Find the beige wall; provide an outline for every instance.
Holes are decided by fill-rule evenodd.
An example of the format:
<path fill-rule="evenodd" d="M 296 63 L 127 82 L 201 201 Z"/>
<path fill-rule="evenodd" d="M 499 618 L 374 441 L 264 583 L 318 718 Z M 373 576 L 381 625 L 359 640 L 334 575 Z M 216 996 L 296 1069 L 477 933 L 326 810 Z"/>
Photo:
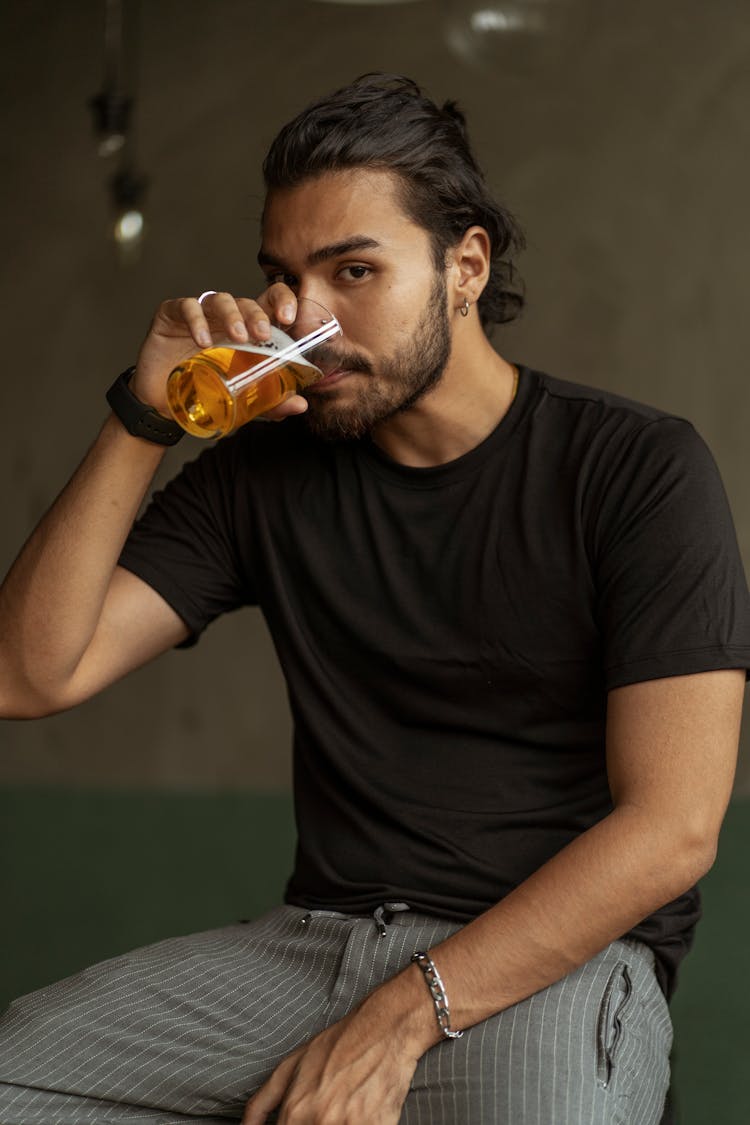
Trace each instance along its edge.
<path fill-rule="evenodd" d="M 691 418 L 710 443 L 725 478 L 746 563 L 750 558 L 750 490 L 746 468 L 750 407 L 746 376 L 750 161 L 746 139 L 750 94 L 750 25 L 743 0 L 594 2 L 587 34 L 545 51 L 518 43 L 477 68 L 449 52 L 442 36 L 443 6 L 430 0 L 378 10 L 289 0 L 262 5 L 238 0 L 163 0 L 141 5 L 137 119 L 138 162 L 151 179 L 148 238 L 140 264 L 121 269 L 107 240 L 106 165 L 95 154 L 85 100 L 100 87 L 102 4 L 90 0 L 62 5 L 51 2 L 4 4 L 2 66 L 5 155 L 0 198 L 6 227 L 0 292 L 5 338 L 3 442 L 0 446 L 0 569 L 5 569 L 23 538 L 73 468 L 104 414 L 103 389 L 132 358 L 155 305 L 162 297 L 217 286 L 253 293 L 261 153 L 278 126 L 306 100 L 368 69 L 411 73 L 439 97 L 458 97 L 469 114 L 477 149 L 494 185 L 526 223 L 530 246 L 522 264 L 530 297 L 524 322 L 497 338 L 501 351 L 562 376 L 601 385 Z M 196 650 L 169 655 L 71 714 L 33 723 L 1 726 L 0 782 L 270 788 L 287 785 L 289 726 L 282 683 L 259 615 L 248 610 L 215 624 Z M 170 473 L 199 447 L 186 441 L 171 456 Z M 739 787 L 750 793 L 750 750 L 745 749 Z"/>

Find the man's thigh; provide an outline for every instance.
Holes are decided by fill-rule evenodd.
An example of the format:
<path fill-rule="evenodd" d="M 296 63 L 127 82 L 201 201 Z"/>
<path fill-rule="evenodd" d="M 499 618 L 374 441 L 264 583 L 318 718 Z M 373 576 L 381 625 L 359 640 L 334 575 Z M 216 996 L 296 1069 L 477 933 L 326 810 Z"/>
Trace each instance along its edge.
<path fill-rule="evenodd" d="M 175 1125 L 192 1117 L 239 1119 L 246 1100 L 289 1052 L 349 1011 L 368 992 L 407 964 L 414 948 L 428 948 L 459 928 L 458 924 L 407 914 L 396 914 L 382 939 L 371 918 L 345 918 L 320 911 L 308 916 L 295 907 L 282 907 L 256 922 L 164 942 L 109 961 L 14 1003 L 0 1022 L 0 1123 L 11 1125 L 64 1122 L 68 1125 L 125 1125 L 138 1121 Z M 657 1122 L 666 1089 L 671 1026 L 648 951 L 631 943 L 616 943 L 582 969 L 526 1001 L 430 1051 L 419 1064 L 401 1125 L 650 1125 Z"/>
<path fill-rule="evenodd" d="M 283 906 L 255 922 L 164 941 L 102 963 L 14 1002 L 0 1020 L 0 1121 L 5 1125 L 37 1121 L 78 1122 L 182 1121 L 191 1115 L 239 1118 L 249 1094 L 261 1084 L 281 1060 L 324 1026 L 341 959 L 341 940 L 330 927 L 320 926 L 312 934 L 299 924 L 303 911 Z"/>
<path fill-rule="evenodd" d="M 668 1084 L 672 1028 L 666 1002 L 654 976 L 652 953 L 636 942 L 615 942 L 592 961 L 554 985 L 466 1032 L 460 1040 L 442 1043 L 421 1059 L 400 1125 L 659 1125 Z"/>
<path fill-rule="evenodd" d="M 390 926 L 384 939 L 375 916 L 349 916 L 323 910 L 308 912 L 295 907 L 281 907 L 257 921 L 162 942 L 100 964 L 13 1003 L 0 1021 L 0 1124 L 9 1125 L 130 1125 L 136 1121 L 175 1125 L 199 1116 L 208 1122 L 240 1118 L 246 1101 L 284 1058 L 325 1027 L 342 1018 L 363 997 L 406 964 L 417 946 L 429 947 L 461 927 L 454 923 L 424 917 L 405 928 Z"/>

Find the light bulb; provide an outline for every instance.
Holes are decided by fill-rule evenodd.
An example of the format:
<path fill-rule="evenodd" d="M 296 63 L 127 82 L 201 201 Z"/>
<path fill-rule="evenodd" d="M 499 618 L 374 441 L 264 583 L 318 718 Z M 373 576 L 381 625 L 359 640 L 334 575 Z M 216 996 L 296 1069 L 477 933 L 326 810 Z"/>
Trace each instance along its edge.
<path fill-rule="evenodd" d="M 515 48 L 524 43 L 523 65 L 528 68 L 530 53 L 537 59 L 544 54 L 562 50 L 563 42 L 580 33 L 585 23 L 590 0 L 445 0 L 444 32 L 448 46 L 470 64 L 493 70 L 500 62 L 506 71 L 521 63 Z"/>
<path fill-rule="evenodd" d="M 131 244 L 137 241 L 142 235 L 144 224 L 143 214 L 140 210 L 131 209 L 122 212 L 116 219 L 114 227 L 114 239 L 119 244 Z"/>

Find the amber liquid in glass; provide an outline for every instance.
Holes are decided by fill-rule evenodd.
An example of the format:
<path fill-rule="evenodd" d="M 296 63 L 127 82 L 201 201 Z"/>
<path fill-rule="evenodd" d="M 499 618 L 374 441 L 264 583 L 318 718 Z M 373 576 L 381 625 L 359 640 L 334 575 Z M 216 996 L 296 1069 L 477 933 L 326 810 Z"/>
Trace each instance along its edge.
<path fill-rule="evenodd" d="M 300 358 L 256 378 L 252 378 L 252 368 L 269 359 L 269 352 L 249 345 L 242 349 L 228 346 L 209 348 L 183 361 L 170 374 L 167 386 L 167 396 L 171 412 L 179 425 L 189 433 L 200 438 L 215 438 L 224 436 L 277 405 L 322 377 L 322 371 Z M 239 387 L 231 394 L 226 383 L 242 377 Z"/>

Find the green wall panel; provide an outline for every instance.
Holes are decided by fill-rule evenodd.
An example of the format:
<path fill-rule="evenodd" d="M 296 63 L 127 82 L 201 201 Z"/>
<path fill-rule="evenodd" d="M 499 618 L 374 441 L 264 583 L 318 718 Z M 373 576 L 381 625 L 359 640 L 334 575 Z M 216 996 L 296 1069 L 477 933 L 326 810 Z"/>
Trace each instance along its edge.
<path fill-rule="evenodd" d="M 141 793 L 0 789 L 0 849 L 4 905 L 3 942 L 7 947 L 0 961 L 0 1004 L 94 962 L 174 934 L 195 932 L 257 915 L 279 902 L 292 864 L 294 833 L 291 801 L 288 795 Z"/>
<path fill-rule="evenodd" d="M 679 1125 L 747 1125 L 750 1120 L 750 1099 L 746 1070 L 750 1047 L 748 1008 L 750 1004 L 750 980 L 747 969 L 750 940 L 750 889 L 747 858 L 750 853 L 750 801 L 742 800 L 730 806 L 722 832 L 718 858 L 711 872 L 702 882 L 704 916 L 696 932 L 695 946 L 684 963 L 672 1007 L 675 1035 L 673 1066 Z"/>

